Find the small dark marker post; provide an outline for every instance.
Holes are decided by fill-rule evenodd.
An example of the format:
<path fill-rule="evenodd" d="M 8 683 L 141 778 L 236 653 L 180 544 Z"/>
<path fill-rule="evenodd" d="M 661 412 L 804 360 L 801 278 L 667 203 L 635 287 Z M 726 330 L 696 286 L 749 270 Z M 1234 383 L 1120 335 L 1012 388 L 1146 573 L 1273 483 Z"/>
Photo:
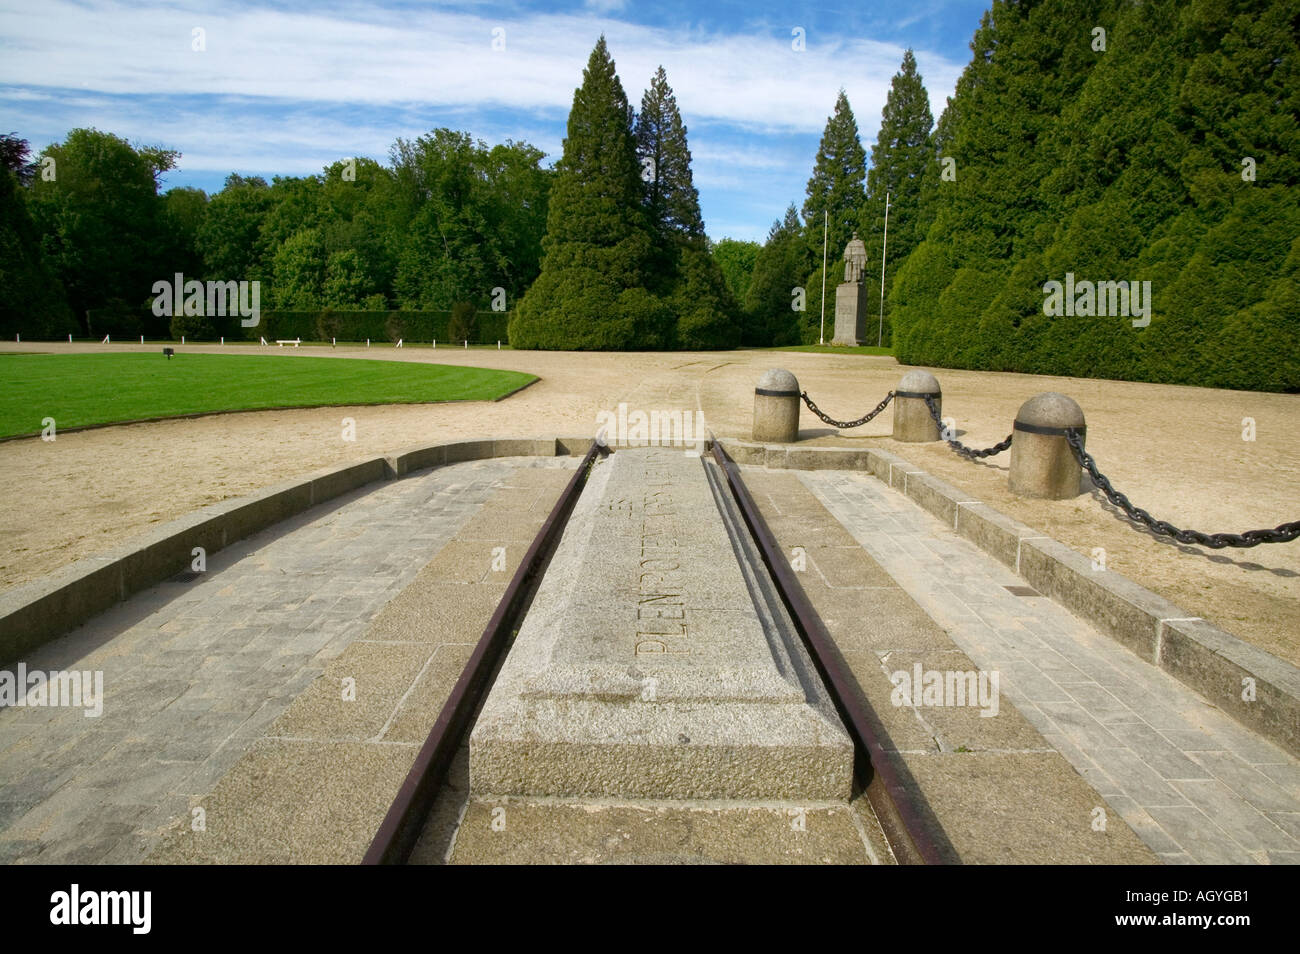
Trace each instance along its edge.
<path fill-rule="evenodd" d="M 174 348 L 170 347 L 163 347 L 162 352 L 167 359 L 170 360 L 174 353 Z"/>

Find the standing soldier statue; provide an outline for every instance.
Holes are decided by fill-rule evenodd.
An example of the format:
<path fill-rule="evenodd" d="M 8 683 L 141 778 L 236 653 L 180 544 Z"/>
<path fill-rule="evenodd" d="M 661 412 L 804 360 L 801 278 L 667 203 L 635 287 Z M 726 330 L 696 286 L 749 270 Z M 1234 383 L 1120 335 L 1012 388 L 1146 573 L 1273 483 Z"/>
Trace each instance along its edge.
<path fill-rule="evenodd" d="M 865 246 L 855 231 L 844 252 L 845 269 L 844 280 L 836 289 L 835 331 L 831 344 L 856 346 L 864 343 L 866 298 L 863 280 L 867 256 Z"/>
<path fill-rule="evenodd" d="M 847 245 L 843 256 L 846 263 L 845 270 L 844 283 L 862 283 L 867 258 L 865 246 L 855 231 L 851 240 Z"/>

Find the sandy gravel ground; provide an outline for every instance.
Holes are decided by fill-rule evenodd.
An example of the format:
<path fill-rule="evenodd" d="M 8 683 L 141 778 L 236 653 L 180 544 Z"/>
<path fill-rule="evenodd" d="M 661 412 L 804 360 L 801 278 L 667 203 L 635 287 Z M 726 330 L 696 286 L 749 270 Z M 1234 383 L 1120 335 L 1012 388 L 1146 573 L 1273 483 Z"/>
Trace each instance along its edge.
<path fill-rule="evenodd" d="M 125 541 L 150 525 L 309 471 L 432 441 L 481 436 L 543 436 L 593 433 L 597 412 L 626 402 L 631 410 L 703 410 L 708 426 L 719 435 L 749 438 L 753 388 L 761 371 L 774 366 L 789 368 L 825 412 L 845 420 L 869 411 L 897 382 L 903 370 L 892 358 L 763 352 L 602 354 L 413 348 L 302 349 L 292 353 L 462 364 L 532 372 L 543 379 L 505 402 L 250 412 L 61 434 L 55 442 L 27 439 L 0 443 L 4 501 L 0 514 L 0 586 L 15 585 Z M 1079 401 L 1088 419 L 1088 448 L 1118 489 L 1158 518 L 1211 533 L 1268 527 L 1300 518 L 1300 396 L 932 368 L 944 388 L 944 415 L 954 417 L 962 441 L 984 447 L 1005 437 L 1020 403 L 1042 391 L 1060 391 Z M 1300 542 L 1221 552 L 1177 544 L 1134 529 L 1095 494 L 1063 502 L 1024 500 L 1007 493 L 1008 453 L 982 463 L 966 462 L 941 445 L 897 444 L 890 439 L 891 411 L 856 431 L 836 432 L 805 411 L 800 439 L 822 443 L 882 446 L 1087 555 L 1103 547 L 1109 567 L 1269 651 L 1300 665 Z M 127 346 L 7 344 L 6 350 L 96 351 L 157 349 Z M 342 418 L 356 419 L 356 441 L 342 441 Z M 1241 438 L 1246 416 L 1256 421 L 1256 441 Z M 49 412 L 33 407 L 34 422 Z"/>

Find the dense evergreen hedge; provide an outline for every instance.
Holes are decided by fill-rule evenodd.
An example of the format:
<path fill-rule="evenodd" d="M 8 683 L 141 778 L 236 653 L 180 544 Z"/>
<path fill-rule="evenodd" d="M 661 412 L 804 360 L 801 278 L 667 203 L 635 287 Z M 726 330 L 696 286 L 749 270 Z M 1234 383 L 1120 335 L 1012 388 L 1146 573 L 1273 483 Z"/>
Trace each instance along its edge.
<path fill-rule="evenodd" d="M 89 310 L 88 317 L 91 335 L 98 338 L 108 333 L 115 337 L 178 338 L 184 333 L 188 341 L 214 340 L 223 335 L 229 340 L 290 339 L 300 338 L 305 341 L 358 341 L 421 343 L 442 342 L 453 344 L 448 331 L 450 312 L 406 310 L 381 311 L 325 310 L 304 311 L 262 310 L 258 326 L 243 328 L 237 316 L 215 319 L 187 316 L 180 320 L 155 317 L 149 308 L 134 309 L 125 307 Z M 477 312 L 469 340 L 471 344 L 507 343 L 508 312 Z"/>
<path fill-rule="evenodd" d="M 1300 7 L 1283 0 L 1225 0 L 1210 5 L 1169 0 L 1025 4 L 996 1 L 974 37 L 974 54 L 940 125 L 930 169 L 931 224 L 923 241 L 900 267 L 890 293 L 898 359 L 910 364 L 1136 380 L 1256 390 L 1300 392 Z M 1131 317 L 1046 314 L 1044 283 L 1064 280 L 1068 272 L 1078 281 L 1150 282 L 1150 322 L 1135 328 Z M 940 157 L 954 161 L 955 178 L 940 179 Z M 1082 30 L 1081 22 L 1106 30 L 1103 50 L 1094 28 Z"/>

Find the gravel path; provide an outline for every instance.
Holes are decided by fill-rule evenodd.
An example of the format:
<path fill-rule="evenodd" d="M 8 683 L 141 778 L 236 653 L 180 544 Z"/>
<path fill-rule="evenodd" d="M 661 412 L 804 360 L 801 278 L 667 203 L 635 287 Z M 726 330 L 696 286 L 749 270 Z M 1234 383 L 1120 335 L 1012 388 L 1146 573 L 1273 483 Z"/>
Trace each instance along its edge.
<path fill-rule="evenodd" d="M 21 583 L 120 543 L 153 524 L 306 472 L 431 441 L 477 436 L 543 436 L 594 432 L 597 412 L 627 402 L 631 410 L 701 410 L 718 436 L 749 437 L 754 383 L 766 367 L 787 367 L 827 413 L 848 420 L 871 408 L 896 384 L 903 370 L 892 358 L 750 351 L 710 353 L 571 353 L 413 348 L 302 348 L 300 354 L 465 364 L 532 372 L 543 379 L 505 402 L 253 412 L 68 433 L 51 442 L 29 439 L 0 443 L 0 468 L 7 500 L 0 518 L 0 586 Z M 962 440 L 978 447 L 1005 437 L 1020 403 L 1041 391 L 1060 391 L 1078 400 L 1088 417 L 1088 448 L 1118 489 L 1159 518 L 1205 531 L 1242 531 L 1300 519 L 1300 395 L 1279 395 L 1099 380 L 933 369 L 944 389 L 944 415 L 954 417 Z M 942 445 L 899 445 L 888 438 L 892 419 L 889 413 L 844 437 L 805 412 L 801 439 L 830 444 L 883 446 L 1008 514 L 1089 555 L 1101 547 L 1111 568 L 1270 652 L 1300 665 L 1300 542 L 1216 552 L 1161 540 L 1134 529 L 1093 496 L 1055 502 L 1019 499 L 1006 491 L 1007 454 L 979 464 L 962 460 Z M 157 350 L 152 346 L 24 345 L 4 350 L 71 352 Z M 344 417 L 355 418 L 356 441 L 342 440 Z M 1256 441 L 1243 441 L 1243 417 L 1255 421 Z M 36 422 L 50 412 L 33 407 Z"/>

